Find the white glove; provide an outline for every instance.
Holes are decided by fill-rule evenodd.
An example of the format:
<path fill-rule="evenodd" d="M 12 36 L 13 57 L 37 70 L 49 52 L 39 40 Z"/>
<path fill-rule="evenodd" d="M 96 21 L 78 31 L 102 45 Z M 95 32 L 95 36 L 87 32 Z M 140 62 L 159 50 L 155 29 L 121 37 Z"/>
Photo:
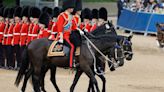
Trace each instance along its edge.
<path fill-rule="evenodd" d="M 59 39 L 59 43 L 63 43 L 63 39 Z"/>
<path fill-rule="evenodd" d="M 81 29 L 77 28 L 78 32 L 79 30 L 80 35 L 84 35 L 84 33 Z"/>

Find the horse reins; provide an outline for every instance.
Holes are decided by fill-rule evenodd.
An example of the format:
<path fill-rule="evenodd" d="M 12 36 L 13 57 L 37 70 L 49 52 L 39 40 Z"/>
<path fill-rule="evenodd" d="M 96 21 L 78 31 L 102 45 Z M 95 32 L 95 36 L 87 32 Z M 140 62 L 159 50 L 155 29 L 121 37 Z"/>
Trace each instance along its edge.
<path fill-rule="evenodd" d="M 88 48 L 89 46 L 90 48 L 89 49 L 93 57 L 94 61 L 94 70 L 97 75 L 101 75 L 105 74 L 105 72 L 101 73 L 98 73 L 96 67 L 96 59 L 94 53 L 92 51 L 90 46 L 91 44 L 92 46 L 100 55 L 104 57 L 105 61 L 111 62 L 112 64 L 110 65 L 110 69 L 112 67 L 113 63 L 112 61 L 113 60 L 111 60 L 100 51 L 90 40 L 86 35 L 83 35 L 87 41 Z M 104 60 L 103 62 L 105 63 Z M 90 45 L 89 44 L 90 42 Z"/>

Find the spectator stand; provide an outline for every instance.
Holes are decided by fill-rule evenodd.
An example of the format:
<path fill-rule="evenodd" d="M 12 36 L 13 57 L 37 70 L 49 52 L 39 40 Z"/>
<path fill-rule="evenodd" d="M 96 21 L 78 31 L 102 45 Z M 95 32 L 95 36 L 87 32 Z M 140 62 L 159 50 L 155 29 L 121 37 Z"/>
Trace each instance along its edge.
<path fill-rule="evenodd" d="M 144 33 L 145 37 L 148 34 L 157 34 L 156 25 L 156 23 L 164 23 L 164 15 L 162 14 L 148 13 L 140 11 L 132 11 L 128 9 L 124 9 L 121 14 L 117 24 L 117 26 L 126 30 L 130 30 L 132 34 L 134 32 Z"/>

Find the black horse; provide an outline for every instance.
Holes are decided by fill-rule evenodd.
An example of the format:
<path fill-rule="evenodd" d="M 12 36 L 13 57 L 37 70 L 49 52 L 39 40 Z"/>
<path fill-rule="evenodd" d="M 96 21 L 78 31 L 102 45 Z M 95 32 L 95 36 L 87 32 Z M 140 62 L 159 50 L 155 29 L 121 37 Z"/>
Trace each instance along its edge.
<path fill-rule="evenodd" d="M 30 63 L 30 64 L 33 69 L 32 79 L 33 83 L 34 91 L 39 92 L 40 92 L 39 86 L 40 88 L 40 82 L 39 82 L 41 71 L 42 65 L 46 64 L 50 62 L 54 64 L 55 66 L 60 67 L 69 67 L 69 64 L 68 57 L 47 57 L 48 48 L 49 48 L 51 42 L 47 39 L 38 39 L 33 41 L 28 45 L 25 57 L 27 59 L 24 59 L 23 64 L 24 68 L 23 72 L 25 72 L 28 67 L 29 61 Z M 93 84 L 96 85 L 97 83 L 97 82 L 92 71 L 90 67 L 93 63 L 93 58 L 88 50 L 88 49 L 85 39 L 83 42 L 82 40 L 81 51 L 80 56 L 75 59 L 78 61 L 79 61 L 80 67 L 81 70 L 86 73 L 89 78 L 91 79 Z M 91 41 L 102 51 L 106 51 L 105 50 L 114 46 L 117 40 L 118 39 L 114 36 L 103 35 L 103 36 L 92 38 L 91 37 Z M 19 81 L 22 76 L 19 76 L 20 72 L 19 71 L 18 76 L 16 82 L 16 84 L 18 80 Z M 94 54 L 97 55 L 98 55 L 97 51 L 93 50 Z M 99 92 L 99 88 L 97 88 L 95 89 Z"/>
<path fill-rule="evenodd" d="M 47 64 L 49 65 L 43 65 L 41 80 L 41 90 L 42 88 L 43 92 L 46 92 L 44 88 L 44 79 L 45 75 L 49 68 L 51 71 L 51 81 L 56 89 L 58 91 L 56 92 L 60 92 L 60 91 L 56 83 L 55 75 L 56 71 L 56 69 L 55 65 L 51 64 Z M 123 57 L 121 53 L 123 53 L 120 51 L 123 51 L 119 48 L 115 49 L 111 48 L 110 51 L 109 58 L 113 58 L 116 60 L 114 61 L 119 60 L 119 61 L 123 60 L 122 57 Z M 30 70 L 25 74 L 25 77 L 22 89 L 23 92 L 25 91 L 26 84 L 28 79 L 30 76 L 32 72 L 32 69 L 28 69 Z M 102 31 L 103 30 L 105 29 L 106 30 L 104 25 L 100 27 L 98 31 L 95 30 L 93 34 L 96 35 L 96 31 L 98 35 L 99 34 L 108 33 L 109 28 L 106 32 L 104 31 Z M 110 26 L 110 30 L 111 30 L 110 34 L 116 34 L 115 30 L 113 29 L 115 28 Z M 113 51 L 111 50 L 115 50 L 113 52 L 115 53 L 110 53 Z M 105 79 L 102 77 L 103 78 L 99 77 L 103 80 Z M 108 25 L 112 25 L 110 24 L 108 23 Z M 100 32 L 100 28 L 101 30 Z M 99 63 L 98 65 L 100 65 Z M 119 53 L 121 54 L 118 54 Z"/>

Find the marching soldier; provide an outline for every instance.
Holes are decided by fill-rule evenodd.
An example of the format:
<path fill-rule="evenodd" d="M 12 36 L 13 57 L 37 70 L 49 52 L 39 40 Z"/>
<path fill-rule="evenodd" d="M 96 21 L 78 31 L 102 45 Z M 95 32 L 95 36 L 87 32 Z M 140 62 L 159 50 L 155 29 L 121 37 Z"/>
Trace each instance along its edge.
<path fill-rule="evenodd" d="M 101 7 L 99 10 L 99 17 L 98 22 L 98 26 L 100 26 L 107 22 L 108 18 L 107 20 L 108 16 L 108 13 L 106 9 L 107 8 Z"/>
<path fill-rule="evenodd" d="M 14 47 L 14 53 L 16 54 L 17 68 L 19 68 L 20 67 L 21 57 L 20 58 L 21 55 L 19 41 L 20 43 L 20 32 L 22 24 L 21 21 L 21 14 L 22 8 L 20 7 L 16 7 L 14 13 L 15 27 L 14 25 L 13 34 L 12 44 Z"/>
<path fill-rule="evenodd" d="M 31 42 L 32 34 L 34 23 L 32 15 L 32 8 L 34 7 L 30 7 L 28 11 L 29 19 L 30 22 L 28 32 L 28 36 L 26 45 L 30 43 L 28 42 Z"/>
<path fill-rule="evenodd" d="M 39 40 L 41 38 L 48 38 L 50 34 L 50 31 L 48 31 L 48 27 L 50 19 L 49 15 L 48 14 L 44 12 L 44 14 L 43 12 L 39 18 L 39 21 L 40 31 L 38 35 Z"/>
<path fill-rule="evenodd" d="M 59 7 L 55 7 L 53 11 L 53 16 L 52 23 L 53 23 L 51 31 L 52 31 L 50 36 L 49 39 L 54 40 L 55 40 L 57 32 L 57 28 L 56 24 L 58 15 L 61 13 L 61 9 Z"/>
<path fill-rule="evenodd" d="M 72 29 L 71 30 L 72 24 L 72 17 L 71 13 L 72 13 L 75 6 L 75 0 L 63 0 L 63 6 L 64 12 L 63 12 L 58 16 L 57 23 L 57 27 L 59 38 L 59 42 L 62 43 L 63 43 L 63 40 L 67 42 L 69 44 L 70 50 L 69 60 L 70 64 L 70 68 L 75 67 L 71 64 L 73 64 L 74 48 L 74 45 L 69 41 L 71 40 L 69 40 Z"/>
<path fill-rule="evenodd" d="M 23 51 L 26 45 L 26 42 L 28 34 L 29 25 L 28 16 L 29 16 L 27 11 L 29 11 L 29 7 L 27 6 L 25 7 L 24 7 L 21 14 L 22 18 L 22 26 L 20 31 L 21 33 L 20 39 L 21 53 Z"/>
<path fill-rule="evenodd" d="M 9 20 L 9 26 L 7 34 L 6 44 L 7 50 L 6 48 L 7 57 L 8 61 L 7 59 L 7 64 L 9 69 L 14 69 L 15 65 L 14 55 L 12 43 L 13 34 L 14 22 L 13 16 L 14 12 L 14 8 L 9 8 L 8 12 L 8 16 L 7 16 Z"/>
<path fill-rule="evenodd" d="M 85 8 L 82 12 L 83 24 L 81 24 L 81 29 L 85 31 L 86 32 L 90 32 L 91 26 L 90 22 L 91 18 L 91 10 L 89 8 Z"/>
<path fill-rule="evenodd" d="M 92 12 L 92 21 L 91 22 L 92 26 L 90 30 L 90 31 L 94 31 L 97 27 L 98 21 L 98 10 L 97 9 L 93 9 Z"/>
<path fill-rule="evenodd" d="M 8 33 L 9 23 L 8 15 L 9 9 L 7 6 L 4 10 L 3 14 L 4 18 L 5 23 L 4 21 L 5 25 L 5 27 L 3 35 L 3 39 L 2 44 L 4 47 L 5 54 L 6 62 L 11 62 L 9 55 L 8 57 L 9 53 L 8 55 L 9 51 L 8 53 L 7 48 L 9 46 L 6 45 L 7 39 L 8 34 L 7 36 Z M 6 63 L 6 67 L 7 69 L 9 65 L 7 64 L 9 63 Z"/>
<path fill-rule="evenodd" d="M 3 68 L 5 64 L 4 59 L 5 61 L 4 56 L 4 48 L 2 44 L 3 36 L 4 31 L 5 27 L 5 25 L 3 15 L 4 7 L 1 7 L 0 10 L 0 69 L 2 66 Z"/>
<path fill-rule="evenodd" d="M 31 41 L 35 39 L 37 39 L 38 35 L 40 29 L 38 23 L 39 20 L 38 20 L 41 13 L 40 9 L 36 7 L 33 7 L 31 12 L 32 14 L 34 24 L 33 27 L 31 37 L 32 35 L 31 40 Z"/>

